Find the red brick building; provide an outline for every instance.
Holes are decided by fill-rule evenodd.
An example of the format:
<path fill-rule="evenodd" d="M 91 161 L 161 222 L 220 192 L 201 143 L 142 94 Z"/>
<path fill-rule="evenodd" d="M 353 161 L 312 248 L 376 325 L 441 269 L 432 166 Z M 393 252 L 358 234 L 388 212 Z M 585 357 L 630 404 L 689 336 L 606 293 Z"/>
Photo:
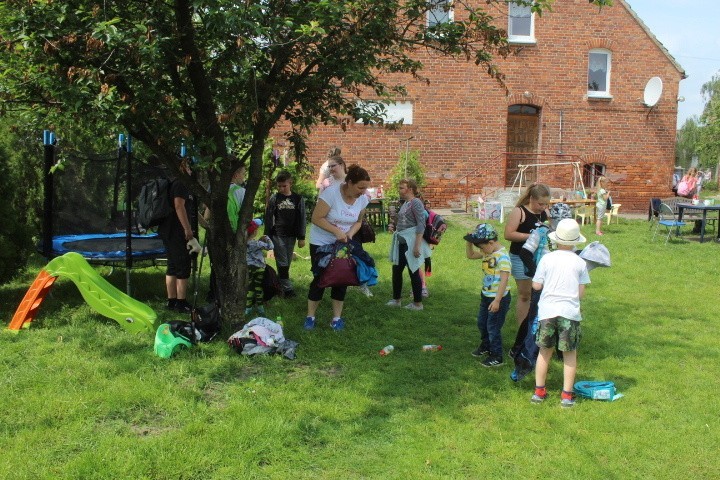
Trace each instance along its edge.
<path fill-rule="evenodd" d="M 618 181 L 611 186 L 615 203 L 622 203 L 625 211 L 646 211 L 649 198 L 669 196 L 673 167 L 679 81 L 685 77 L 684 71 L 623 0 L 601 10 L 586 0 L 560 0 L 542 17 L 530 14 L 529 10 L 510 3 L 507 20 L 508 34 L 518 53 L 498 62 L 510 94 L 473 64 L 424 53 L 420 59 L 426 64 L 423 73 L 430 85 L 407 79 L 408 96 L 392 106 L 390 116 L 404 117 L 404 125 L 394 132 L 375 125 L 353 124 L 344 132 L 338 127 L 321 126 L 314 131 L 309 142 L 310 163 L 318 167 L 330 145 L 339 145 L 348 164 L 356 162 L 368 169 L 375 185 L 386 184 L 406 147 L 419 151 L 428 182 L 423 194 L 438 208 L 464 204 L 466 193 L 478 193 L 482 188 L 512 186 L 520 164 L 579 161 L 587 188 L 599 170 Z M 526 181 L 537 180 L 559 188 L 572 188 L 572 167 L 558 166 L 526 169 Z M 664 88 L 653 108 L 644 105 L 644 92 L 651 77 L 660 77 Z"/>

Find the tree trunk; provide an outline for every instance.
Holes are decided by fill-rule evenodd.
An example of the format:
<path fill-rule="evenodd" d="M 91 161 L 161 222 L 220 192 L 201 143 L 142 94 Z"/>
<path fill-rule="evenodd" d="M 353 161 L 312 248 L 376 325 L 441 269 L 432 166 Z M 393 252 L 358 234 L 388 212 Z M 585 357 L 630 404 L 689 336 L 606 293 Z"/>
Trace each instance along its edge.
<path fill-rule="evenodd" d="M 227 215 L 227 185 L 221 194 L 211 194 L 211 212 L 209 237 L 208 242 L 216 285 L 215 284 L 217 298 L 221 305 L 225 326 L 244 323 L 244 314 L 247 285 L 247 273 L 246 250 L 247 241 L 246 226 L 253 217 L 253 203 L 259 186 L 262 169 L 265 137 L 254 140 L 251 149 L 245 197 L 240 211 L 237 233 L 232 232 Z"/>

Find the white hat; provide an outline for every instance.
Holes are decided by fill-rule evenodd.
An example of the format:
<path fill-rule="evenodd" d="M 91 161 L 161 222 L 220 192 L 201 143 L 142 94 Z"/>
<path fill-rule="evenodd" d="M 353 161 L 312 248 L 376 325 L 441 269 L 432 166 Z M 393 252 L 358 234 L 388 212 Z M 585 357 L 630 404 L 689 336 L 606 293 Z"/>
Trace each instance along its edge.
<path fill-rule="evenodd" d="M 548 235 L 549 239 L 553 242 L 560 245 L 574 245 L 586 242 L 586 238 L 581 235 L 578 223 L 573 219 L 563 219 L 558 224 L 556 230 Z"/>

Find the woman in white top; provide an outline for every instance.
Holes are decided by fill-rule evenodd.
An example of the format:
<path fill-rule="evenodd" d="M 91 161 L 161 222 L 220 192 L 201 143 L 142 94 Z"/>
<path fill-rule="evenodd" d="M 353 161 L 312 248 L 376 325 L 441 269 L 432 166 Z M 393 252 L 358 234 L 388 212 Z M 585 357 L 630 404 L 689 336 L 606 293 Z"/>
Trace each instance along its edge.
<path fill-rule="evenodd" d="M 352 165 L 349 169 L 344 183 L 336 183 L 322 191 L 312 214 L 310 233 L 310 251 L 313 271 L 316 271 L 316 257 L 315 253 L 320 246 L 332 245 L 336 242 L 348 242 L 359 230 L 365 213 L 365 209 L 369 201 L 365 193 L 370 184 L 370 177 L 366 170 L 357 165 Z M 325 289 L 318 286 L 320 276 L 315 276 L 309 287 L 307 316 L 304 325 L 304 329 L 312 329 L 315 325 L 315 315 Z M 333 318 L 331 325 L 334 330 L 340 330 L 345 327 L 342 312 L 347 287 L 331 287 Z"/>
<path fill-rule="evenodd" d="M 340 155 L 340 149 L 337 147 L 333 147 L 328 154 L 328 160 L 321 166 L 319 175 L 316 183 L 316 187 L 321 192 L 334 183 L 342 183 L 345 179 L 347 172 L 347 168 L 343 159 Z"/>

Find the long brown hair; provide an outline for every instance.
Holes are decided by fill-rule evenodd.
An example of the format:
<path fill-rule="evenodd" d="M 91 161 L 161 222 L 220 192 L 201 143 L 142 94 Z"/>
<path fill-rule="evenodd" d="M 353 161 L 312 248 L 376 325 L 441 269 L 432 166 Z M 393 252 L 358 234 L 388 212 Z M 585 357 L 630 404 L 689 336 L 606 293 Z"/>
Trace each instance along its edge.
<path fill-rule="evenodd" d="M 537 183 L 529 186 L 523 194 L 518 200 L 516 204 L 516 207 L 527 205 L 529 202 L 530 198 L 537 200 L 544 198 L 550 198 L 551 194 L 550 188 L 544 184 Z"/>

